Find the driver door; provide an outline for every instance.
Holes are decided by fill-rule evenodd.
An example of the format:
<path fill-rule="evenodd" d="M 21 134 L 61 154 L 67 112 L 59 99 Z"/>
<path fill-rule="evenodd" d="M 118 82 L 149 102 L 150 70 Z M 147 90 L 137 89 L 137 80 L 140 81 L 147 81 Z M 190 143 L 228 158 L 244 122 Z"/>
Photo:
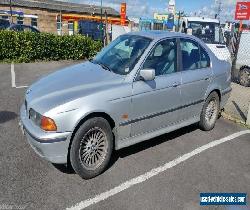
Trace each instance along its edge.
<path fill-rule="evenodd" d="M 177 52 L 177 48 L 176 39 L 166 39 L 156 44 L 152 51 L 143 64 L 143 69 L 154 69 L 156 73 L 155 79 L 151 81 L 145 81 L 138 79 L 133 83 L 132 104 L 132 109 L 133 117 L 131 129 L 131 136 L 135 136 L 158 130 L 169 126 L 178 122 L 181 118 L 178 114 L 178 110 L 176 109 L 181 103 L 180 87 L 181 81 L 181 72 L 178 71 Z"/>

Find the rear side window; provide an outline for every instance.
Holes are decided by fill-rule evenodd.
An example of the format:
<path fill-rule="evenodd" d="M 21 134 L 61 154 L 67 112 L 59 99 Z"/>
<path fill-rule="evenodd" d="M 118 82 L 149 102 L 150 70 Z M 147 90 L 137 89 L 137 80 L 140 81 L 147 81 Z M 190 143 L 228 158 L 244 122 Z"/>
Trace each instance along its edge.
<path fill-rule="evenodd" d="M 210 66 L 210 59 L 207 53 L 199 44 L 192 40 L 185 39 L 181 39 L 180 45 L 181 47 L 182 58 L 183 70 L 185 71 L 190 70 L 194 70 L 204 68 L 206 68 Z"/>

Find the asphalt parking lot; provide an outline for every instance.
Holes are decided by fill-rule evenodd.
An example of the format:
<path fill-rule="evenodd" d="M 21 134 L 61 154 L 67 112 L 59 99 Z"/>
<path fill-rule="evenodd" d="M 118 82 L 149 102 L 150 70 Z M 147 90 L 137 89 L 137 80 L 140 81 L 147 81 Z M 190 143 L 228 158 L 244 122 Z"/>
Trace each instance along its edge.
<path fill-rule="evenodd" d="M 210 209 L 224 209 L 229 210 L 250 209 L 250 158 L 249 154 L 250 148 L 250 134 L 231 136 L 231 135 L 247 129 L 224 119 L 219 119 L 214 130 L 209 132 L 203 132 L 195 125 L 190 126 L 179 130 L 116 152 L 109 168 L 102 175 L 90 180 L 83 180 L 71 170 L 67 170 L 64 166 L 55 166 L 37 156 L 30 147 L 18 126 L 19 109 L 23 101 L 23 97 L 27 86 L 42 76 L 59 69 L 74 64 L 71 62 L 52 62 L 48 63 L 20 64 L 16 65 L 0 64 L 0 167 L 0 209 L 54 209 L 83 209 L 86 205 L 86 209 L 151 209 L 182 209 L 187 210 Z M 200 192 L 243 192 L 248 194 L 248 207 L 217 206 L 201 207 L 199 203 L 199 196 Z M 215 141 L 224 138 L 224 141 Z"/>

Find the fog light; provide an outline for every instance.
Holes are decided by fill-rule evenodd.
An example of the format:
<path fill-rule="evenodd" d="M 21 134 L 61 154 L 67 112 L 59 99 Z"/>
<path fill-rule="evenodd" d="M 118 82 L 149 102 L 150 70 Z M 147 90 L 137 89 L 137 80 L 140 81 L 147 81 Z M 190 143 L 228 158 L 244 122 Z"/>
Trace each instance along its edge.
<path fill-rule="evenodd" d="M 41 122 L 41 129 L 42 129 L 46 131 L 57 131 L 57 127 L 53 119 L 43 116 L 42 115 Z"/>

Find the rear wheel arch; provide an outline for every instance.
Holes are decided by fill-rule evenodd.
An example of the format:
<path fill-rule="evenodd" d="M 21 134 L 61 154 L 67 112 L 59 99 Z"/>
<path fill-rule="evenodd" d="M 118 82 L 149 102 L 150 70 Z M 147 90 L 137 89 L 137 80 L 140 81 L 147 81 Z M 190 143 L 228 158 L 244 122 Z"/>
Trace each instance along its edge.
<path fill-rule="evenodd" d="M 206 97 L 205 97 L 204 101 L 214 92 L 218 95 L 219 99 L 219 102 L 221 102 L 221 98 L 222 98 L 221 92 L 219 88 L 215 88 L 215 87 L 207 91 Z"/>
<path fill-rule="evenodd" d="M 67 164 L 71 165 L 70 164 L 70 151 L 73 139 L 77 131 L 83 123 L 92 118 L 96 117 L 100 117 L 108 121 L 109 124 L 112 130 L 115 128 L 115 122 L 111 116 L 104 112 L 95 112 L 91 113 L 82 118 L 75 127 L 73 131 L 71 136 L 69 145 L 68 149 L 67 160 Z M 113 138 L 114 140 L 114 146 L 115 144 L 115 138 Z"/>
<path fill-rule="evenodd" d="M 219 98 L 219 102 L 221 102 L 221 93 L 219 89 L 214 89 L 213 92 L 212 90 L 208 96 L 214 92 L 216 92 Z"/>
<path fill-rule="evenodd" d="M 200 117 L 199 125 L 201 129 L 205 131 L 209 131 L 213 129 L 218 118 L 220 109 L 220 100 L 219 96 L 220 92 L 213 90 L 215 91 L 210 92 L 210 93 L 205 100 L 203 106 Z"/>

